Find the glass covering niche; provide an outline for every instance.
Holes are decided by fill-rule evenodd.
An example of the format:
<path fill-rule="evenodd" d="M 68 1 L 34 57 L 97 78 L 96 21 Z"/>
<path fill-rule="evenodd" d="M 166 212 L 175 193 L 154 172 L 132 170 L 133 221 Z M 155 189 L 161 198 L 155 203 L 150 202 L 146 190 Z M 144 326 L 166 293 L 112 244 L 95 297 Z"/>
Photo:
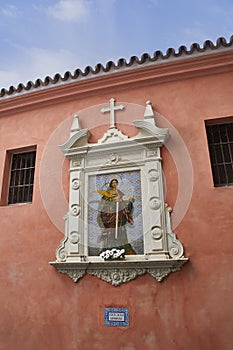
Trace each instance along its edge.
<path fill-rule="evenodd" d="M 99 256 L 104 250 L 113 248 L 125 250 L 125 255 L 140 255 L 144 253 L 143 227 L 142 210 L 141 178 L 140 170 L 135 170 L 131 171 L 126 171 L 100 174 L 88 176 L 88 256 Z"/>

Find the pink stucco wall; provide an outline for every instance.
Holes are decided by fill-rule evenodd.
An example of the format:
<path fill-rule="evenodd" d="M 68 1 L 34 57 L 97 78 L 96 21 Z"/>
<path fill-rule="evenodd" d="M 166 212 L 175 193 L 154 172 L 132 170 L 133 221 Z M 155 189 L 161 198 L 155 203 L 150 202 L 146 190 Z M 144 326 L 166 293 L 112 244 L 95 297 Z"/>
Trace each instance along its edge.
<path fill-rule="evenodd" d="M 162 350 L 231 349 L 233 340 L 232 329 L 232 223 L 233 187 L 214 188 L 212 179 L 204 121 L 209 119 L 233 116 L 232 88 L 233 74 L 232 70 L 228 72 L 206 74 L 159 82 L 155 79 L 149 83 L 130 82 L 122 86 L 113 85 L 106 89 L 100 89 L 105 79 L 100 77 L 98 93 L 83 94 L 75 98 L 65 97 L 56 103 L 40 102 L 27 108 L 17 107 L 10 109 L 21 97 L 11 98 L 12 102 L 0 111 L 0 187 L 2 185 L 6 151 L 37 144 L 37 153 L 33 204 L 0 206 L 0 295 L 1 305 L 0 328 L 0 350 L 57 350 L 121 349 L 128 350 Z M 57 145 L 68 140 L 72 114 L 106 102 L 112 97 L 118 101 L 144 106 L 149 99 L 158 113 L 157 124 L 162 127 L 165 119 L 173 126 L 186 146 L 192 163 L 193 181 L 191 200 L 184 217 L 174 231 L 185 247 L 185 255 L 191 259 L 179 272 L 171 274 L 160 284 L 148 274 L 121 286 L 115 287 L 87 274 L 76 285 L 68 276 L 60 274 L 47 263 L 55 259 L 55 250 L 63 236 L 59 229 L 63 222 L 63 217 L 67 209 L 68 181 L 68 162 L 63 162 L 63 156 L 58 150 Z M 166 201 L 177 210 L 172 215 L 177 216 L 182 208 L 176 206 L 177 195 L 185 196 L 179 174 L 185 177 L 185 165 L 179 157 L 179 149 L 174 150 L 179 161 L 175 161 L 168 148 L 163 150 L 163 164 L 167 193 Z M 107 327 L 103 325 L 104 307 L 128 307 L 130 315 L 130 327 Z M 83 111 L 80 116 L 81 125 L 92 130 L 92 141 L 99 137 L 106 126 L 108 115 L 100 123 L 91 112 L 87 117 Z M 125 113 L 120 122 L 125 133 L 133 136 L 132 116 Z M 41 190 L 45 180 L 50 184 L 49 200 Z M 62 191 L 58 191 L 57 178 L 62 184 Z M 56 178 L 57 164 L 62 165 Z M 41 93 L 35 92 L 35 101 Z M 77 83 L 77 95 L 80 90 Z"/>

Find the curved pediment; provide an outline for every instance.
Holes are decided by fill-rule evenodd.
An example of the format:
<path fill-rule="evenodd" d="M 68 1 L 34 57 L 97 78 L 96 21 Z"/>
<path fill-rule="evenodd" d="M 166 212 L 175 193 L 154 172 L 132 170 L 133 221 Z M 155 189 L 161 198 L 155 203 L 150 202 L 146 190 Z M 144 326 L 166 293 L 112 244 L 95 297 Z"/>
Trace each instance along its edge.
<path fill-rule="evenodd" d="M 89 136 L 89 130 L 87 129 L 81 129 L 74 133 L 70 138 L 65 144 L 59 146 L 60 150 L 64 153 L 66 153 L 73 148 L 80 147 L 87 145 L 87 141 Z"/>
<path fill-rule="evenodd" d="M 148 121 L 144 120 L 137 120 L 133 122 L 136 127 L 139 131 L 139 135 L 138 135 L 134 138 L 138 138 L 140 134 L 141 137 L 149 136 L 152 136 L 163 143 L 168 139 L 169 135 L 169 130 L 166 128 L 159 128 L 155 125 Z"/>
<path fill-rule="evenodd" d="M 86 146 L 91 146 L 91 149 L 104 149 L 105 147 L 109 148 L 109 143 L 112 148 L 114 144 L 116 146 L 121 142 L 121 146 L 125 145 L 134 141 L 141 143 L 145 141 L 152 141 L 151 138 L 160 146 L 162 146 L 169 136 L 169 132 L 167 128 L 160 128 L 155 125 L 155 117 L 153 109 L 150 101 L 147 100 L 144 115 L 144 119 L 140 120 L 137 120 L 133 122 L 138 131 L 137 135 L 131 138 L 124 134 L 116 128 L 115 121 L 115 113 L 119 110 L 124 110 L 124 105 L 115 105 L 115 100 L 111 97 L 109 107 L 100 109 L 102 113 L 110 113 L 110 121 L 109 128 L 99 140 L 96 144 L 91 143 L 91 144 L 88 143 L 89 131 L 88 129 L 80 129 L 79 118 L 77 114 L 74 115 L 74 119 L 72 124 L 70 137 L 68 141 L 59 147 L 62 152 L 66 155 L 74 152 L 72 151 L 78 148 L 80 149 Z"/>

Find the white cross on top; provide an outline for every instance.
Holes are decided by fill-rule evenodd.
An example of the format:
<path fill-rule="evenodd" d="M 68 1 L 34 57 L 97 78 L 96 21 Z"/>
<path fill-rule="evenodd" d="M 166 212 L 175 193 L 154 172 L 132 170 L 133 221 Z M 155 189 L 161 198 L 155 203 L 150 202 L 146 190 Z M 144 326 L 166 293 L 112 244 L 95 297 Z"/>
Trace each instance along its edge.
<path fill-rule="evenodd" d="M 110 101 L 110 107 L 104 108 L 101 109 L 102 114 L 103 113 L 108 112 L 110 112 L 110 128 L 115 128 L 115 111 L 124 109 L 124 105 L 120 105 L 116 106 L 114 105 L 115 103 L 115 99 L 111 98 Z"/>

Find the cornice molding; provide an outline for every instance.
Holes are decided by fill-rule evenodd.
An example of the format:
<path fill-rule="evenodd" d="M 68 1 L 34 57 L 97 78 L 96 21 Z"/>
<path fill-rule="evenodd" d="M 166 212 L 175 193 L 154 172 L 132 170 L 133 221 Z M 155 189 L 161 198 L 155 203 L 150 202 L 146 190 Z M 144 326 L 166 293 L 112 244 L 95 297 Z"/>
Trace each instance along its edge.
<path fill-rule="evenodd" d="M 172 272 L 176 272 L 180 270 L 184 264 L 188 262 L 188 258 L 182 258 L 174 260 L 140 261 L 133 261 L 129 262 L 125 261 L 101 262 L 97 262 L 89 264 L 84 261 L 79 263 L 50 262 L 49 264 L 56 268 L 58 272 L 68 275 L 75 283 L 80 279 L 86 274 L 94 275 L 100 279 L 111 284 L 115 287 L 128 282 L 134 279 L 147 273 L 149 274 L 159 282 L 160 282 L 167 276 Z"/>
<path fill-rule="evenodd" d="M 9 96 L 0 100 L 0 117 L 13 112 L 16 113 L 41 107 L 45 107 L 55 103 L 68 102 L 86 93 L 90 96 L 110 88 L 114 88 L 119 87 L 123 89 L 127 89 L 133 84 L 135 87 L 163 83 L 207 75 L 225 73 L 233 70 L 233 50 L 197 57 L 191 57 L 176 61 L 158 64 L 152 64 L 144 67 L 138 66 L 130 70 L 123 70 L 106 75 L 103 74 L 93 78 L 45 88 L 37 91 L 21 93 L 17 96 Z"/>

